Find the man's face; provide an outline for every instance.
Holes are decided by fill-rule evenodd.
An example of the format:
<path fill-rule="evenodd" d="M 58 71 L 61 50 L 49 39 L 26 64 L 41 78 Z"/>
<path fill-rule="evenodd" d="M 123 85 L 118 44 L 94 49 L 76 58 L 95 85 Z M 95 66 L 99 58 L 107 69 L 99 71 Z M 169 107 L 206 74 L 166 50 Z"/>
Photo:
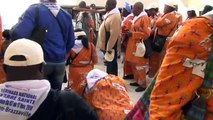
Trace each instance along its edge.
<path fill-rule="evenodd" d="M 133 12 L 134 16 L 138 16 L 140 14 L 140 10 L 135 6 L 133 8 Z"/>

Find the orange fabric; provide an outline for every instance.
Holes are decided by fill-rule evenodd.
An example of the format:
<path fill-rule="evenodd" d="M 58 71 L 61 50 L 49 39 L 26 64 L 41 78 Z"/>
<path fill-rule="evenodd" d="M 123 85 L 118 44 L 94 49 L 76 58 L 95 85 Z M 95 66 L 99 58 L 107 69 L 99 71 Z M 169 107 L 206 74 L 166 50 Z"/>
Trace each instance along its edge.
<path fill-rule="evenodd" d="M 96 51 L 95 46 L 91 43 L 89 43 L 89 50 L 88 50 L 85 48 L 83 48 L 75 59 L 69 67 L 69 87 L 75 91 L 80 95 L 82 95 L 83 91 L 85 87 L 86 79 L 86 77 L 89 71 L 90 71 L 94 68 L 94 64 L 97 64 L 98 60 Z M 71 50 L 70 54 L 72 57 L 72 58 L 74 57 L 76 53 L 75 52 Z M 90 63 L 89 64 L 85 64 L 79 63 L 82 61 L 90 61 Z"/>
<path fill-rule="evenodd" d="M 151 32 L 150 24 L 150 20 L 148 16 L 143 16 L 137 20 L 131 27 L 132 35 L 128 41 L 127 47 L 125 55 L 126 61 L 130 62 L 131 63 L 131 67 L 133 71 L 134 78 L 138 83 L 140 86 L 145 87 L 146 81 L 146 70 L 145 68 L 148 62 L 148 60 L 143 57 L 136 57 L 134 54 L 136 50 L 136 44 L 140 42 L 142 40 L 146 40 L 149 36 Z"/>
<path fill-rule="evenodd" d="M 155 24 L 158 29 L 158 34 L 161 35 L 167 36 L 169 34 L 169 36 L 172 36 L 177 29 L 178 28 L 179 18 L 176 14 L 175 12 L 172 12 L 165 14 L 158 18 L 156 22 L 156 24 Z M 172 30 L 172 32 L 170 34 L 168 33 Z M 177 25 L 176 26 L 176 27 L 173 26 Z"/>
<path fill-rule="evenodd" d="M 86 93 L 85 96 L 87 102 L 94 108 L 97 113 L 100 120 L 124 120 L 125 117 L 129 110 L 133 109 L 133 105 L 131 100 L 129 96 L 128 95 L 124 80 L 116 76 L 112 75 L 109 75 L 107 76 L 96 83 L 92 90 Z"/>
<path fill-rule="evenodd" d="M 3 30 L 2 32 L 3 29 L 2 26 L 3 28 L 2 23 L 2 18 L 0 14 L 0 42 L 2 42 L 2 36 L 3 38 L 2 34 Z"/>
<path fill-rule="evenodd" d="M 149 20 L 148 16 L 143 16 L 137 20 L 132 26 L 131 28 L 132 34 L 133 35 L 129 38 L 126 51 L 125 56 L 127 61 L 131 62 L 132 63 L 141 63 L 145 61 L 145 59 L 140 57 L 136 57 L 134 54 L 136 50 L 136 44 L 140 42 L 142 40 L 146 40 L 149 36 L 151 32 L 150 25 L 150 18 Z"/>
<path fill-rule="evenodd" d="M 130 16 L 126 18 L 122 23 L 121 30 L 122 40 L 125 38 L 126 34 L 131 28 L 132 24 L 132 19 L 133 21 L 134 16 Z"/>
<path fill-rule="evenodd" d="M 151 78 L 155 76 L 159 69 L 161 65 L 163 60 L 166 53 L 166 50 L 168 45 L 170 41 L 167 40 L 165 43 L 165 45 L 161 53 L 155 52 L 153 51 L 152 55 L 149 59 L 149 77 L 151 77 Z"/>
<path fill-rule="evenodd" d="M 162 57 L 161 53 L 155 52 L 153 52 L 152 55 L 149 60 L 149 77 L 152 77 L 150 78 L 154 77 L 160 67 L 162 59 Z"/>
<path fill-rule="evenodd" d="M 134 17 L 135 16 L 131 16 L 127 17 L 123 22 L 122 25 L 122 29 L 121 34 L 122 42 L 124 42 L 124 38 L 125 38 L 127 32 L 131 29 L 132 21 Z M 124 76 L 131 75 L 133 75 L 132 69 L 130 69 L 131 67 L 130 63 L 127 61 L 126 60 L 124 56 L 124 65 L 123 66 Z M 126 40 L 125 42 L 127 42 Z"/>
<path fill-rule="evenodd" d="M 4 83 L 6 80 L 6 75 L 3 69 L 3 60 L 0 61 L 1 62 L 0 65 L 0 84 Z"/>
<path fill-rule="evenodd" d="M 179 20 L 178 26 L 182 25 L 183 23 L 183 18 L 182 14 L 178 13 L 176 13 L 177 18 L 178 16 L 178 22 Z"/>
<path fill-rule="evenodd" d="M 123 72 L 124 76 L 130 75 L 133 75 L 133 72 L 131 68 L 131 63 L 127 61 L 124 61 L 123 67 L 124 73 Z"/>
<path fill-rule="evenodd" d="M 205 18 L 195 18 L 197 19 L 192 19 L 184 23 L 181 29 L 177 32 L 176 36 L 173 36 L 168 46 L 166 55 L 160 68 L 159 74 L 158 74 L 154 88 L 151 94 L 149 111 L 150 113 L 150 120 L 180 120 L 182 115 L 182 111 L 181 109 L 185 104 L 191 100 L 193 95 L 194 95 L 196 90 L 202 85 L 203 78 L 192 74 L 192 68 L 184 67 L 183 64 L 186 58 L 192 59 L 196 59 L 207 60 L 209 54 L 208 50 L 211 44 L 210 41 L 203 46 L 199 44 L 211 35 L 213 31 L 213 27 L 210 27 L 209 20 Z M 207 100 L 212 100 L 212 97 Z M 213 111 L 208 110 L 213 114 Z"/>
<path fill-rule="evenodd" d="M 5 56 L 3 56 L 7 46 L 9 45 L 6 46 L 4 43 L 5 42 L 0 41 L 0 84 L 5 82 L 6 80 L 6 74 L 3 69 L 3 57 Z"/>

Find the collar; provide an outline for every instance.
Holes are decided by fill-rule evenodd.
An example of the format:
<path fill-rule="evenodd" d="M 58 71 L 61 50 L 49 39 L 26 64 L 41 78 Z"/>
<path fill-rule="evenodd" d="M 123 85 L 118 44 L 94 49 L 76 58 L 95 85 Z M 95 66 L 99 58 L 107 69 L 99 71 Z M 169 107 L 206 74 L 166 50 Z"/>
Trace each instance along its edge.
<path fill-rule="evenodd" d="M 143 16 L 147 16 L 147 13 L 143 11 L 144 12 L 142 12 L 137 16 L 135 16 L 133 20 L 133 24 L 140 18 Z"/>
<path fill-rule="evenodd" d="M 122 27 L 124 23 L 129 17 L 133 17 L 135 15 L 133 13 L 129 14 L 126 18 L 125 16 L 122 22 Z"/>
<path fill-rule="evenodd" d="M 111 15 L 118 13 L 120 13 L 119 9 L 117 7 L 113 9 L 109 12 L 104 15 L 104 20 L 105 20 Z"/>

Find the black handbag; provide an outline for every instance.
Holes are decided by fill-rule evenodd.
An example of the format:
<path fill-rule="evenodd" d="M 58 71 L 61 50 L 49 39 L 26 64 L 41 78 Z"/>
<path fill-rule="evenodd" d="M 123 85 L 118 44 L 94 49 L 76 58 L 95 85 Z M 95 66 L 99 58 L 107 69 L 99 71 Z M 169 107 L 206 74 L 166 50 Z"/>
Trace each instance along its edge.
<path fill-rule="evenodd" d="M 148 40 L 143 41 L 146 49 L 145 53 L 144 58 L 150 58 L 152 54 L 153 49 L 152 51 L 152 44 L 151 46 L 152 42 L 151 44 L 152 40 L 151 38 L 146 39 Z"/>
<path fill-rule="evenodd" d="M 42 46 L 43 44 L 44 38 L 45 40 L 45 35 L 47 30 L 43 27 L 42 28 L 39 24 L 39 3 L 36 7 L 36 13 L 35 20 L 36 24 L 34 29 L 33 30 L 31 35 L 30 40 L 32 40 L 38 43 Z"/>
<path fill-rule="evenodd" d="M 155 51 L 160 53 L 163 49 L 167 38 L 167 36 L 163 36 L 158 34 L 154 37 L 152 44 L 152 49 Z"/>
<path fill-rule="evenodd" d="M 176 26 L 177 26 L 178 22 L 178 20 L 174 26 L 166 36 L 160 35 L 159 36 L 158 31 L 157 29 L 157 33 L 152 42 L 152 47 L 153 51 L 155 51 L 159 53 L 161 53 L 161 52 L 163 49 L 167 38 Z"/>

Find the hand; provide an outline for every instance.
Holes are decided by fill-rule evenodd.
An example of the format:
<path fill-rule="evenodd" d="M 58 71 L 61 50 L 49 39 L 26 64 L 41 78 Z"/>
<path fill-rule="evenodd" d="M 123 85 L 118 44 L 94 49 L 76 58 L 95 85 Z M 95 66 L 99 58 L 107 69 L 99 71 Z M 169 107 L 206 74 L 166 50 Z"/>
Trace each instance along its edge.
<path fill-rule="evenodd" d="M 129 30 L 126 34 L 127 37 L 131 37 L 132 36 L 132 32 L 130 31 Z"/>
<path fill-rule="evenodd" d="M 111 51 L 106 51 L 110 54 L 113 52 Z"/>

